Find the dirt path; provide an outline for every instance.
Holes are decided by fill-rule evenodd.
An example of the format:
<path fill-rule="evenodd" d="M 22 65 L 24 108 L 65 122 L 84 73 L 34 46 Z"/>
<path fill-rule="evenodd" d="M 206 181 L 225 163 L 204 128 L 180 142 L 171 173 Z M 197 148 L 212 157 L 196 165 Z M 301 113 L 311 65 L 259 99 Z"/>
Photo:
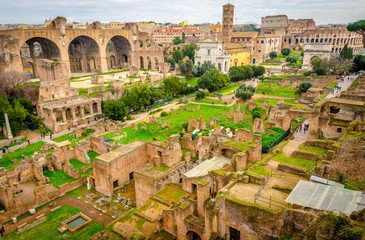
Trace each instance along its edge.
<path fill-rule="evenodd" d="M 58 206 L 62 206 L 66 205 L 75 207 L 79 209 L 89 217 L 92 219 L 105 226 L 114 220 L 113 218 L 107 215 L 102 213 L 96 209 L 82 201 L 73 196 L 69 196 L 71 197 L 63 198 L 65 199 L 56 200 L 57 206 L 53 207 L 46 206 L 36 212 L 36 214 L 21 219 L 16 223 L 15 224 L 9 223 L 4 225 L 4 226 L 6 233 L 5 235 L 17 230 L 17 227 L 23 224 L 28 224 L 36 220 L 36 216 L 37 217 L 43 214 L 45 215 L 51 212 L 52 209 Z"/>

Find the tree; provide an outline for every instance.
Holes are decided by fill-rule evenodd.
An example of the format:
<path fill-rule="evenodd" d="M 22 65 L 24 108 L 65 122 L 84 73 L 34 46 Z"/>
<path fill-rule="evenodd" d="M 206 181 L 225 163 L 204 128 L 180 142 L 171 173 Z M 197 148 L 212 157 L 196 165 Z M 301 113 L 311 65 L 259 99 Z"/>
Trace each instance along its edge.
<path fill-rule="evenodd" d="M 245 101 L 251 98 L 254 94 L 255 89 L 251 86 L 246 87 L 245 83 L 244 85 L 243 83 L 236 91 L 235 97 L 236 96 L 237 98 L 241 98 L 244 102 Z"/>
<path fill-rule="evenodd" d="M 363 40 L 363 44 L 365 47 L 365 20 L 360 20 L 352 24 L 349 24 L 347 27 L 347 29 L 350 31 L 355 32 L 361 35 L 363 39 L 362 42 Z"/>
<path fill-rule="evenodd" d="M 252 116 L 254 121 L 256 118 L 261 118 L 260 108 L 256 106 L 252 111 Z"/>
<path fill-rule="evenodd" d="M 193 61 L 191 60 L 187 60 L 185 63 L 185 76 L 187 80 L 189 80 L 193 78 L 193 73 L 192 75 L 193 67 Z"/>
<path fill-rule="evenodd" d="M 286 62 L 292 63 L 296 63 L 298 59 L 299 58 L 293 55 L 290 55 L 286 57 Z"/>
<path fill-rule="evenodd" d="M 206 95 L 207 97 L 207 92 L 203 91 L 198 91 L 196 94 L 195 100 L 199 100 L 205 98 Z"/>
<path fill-rule="evenodd" d="M 313 71 L 318 75 L 324 75 L 326 73 L 326 69 L 324 68 L 322 64 L 322 60 L 318 57 L 314 57 L 312 60 Z"/>
<path fill-rule="evenodd" d="M 183 40 L 178 36 L 174 38 L 173 41 L 174 45 L 177 45 L 183 43 Z"/>
<path fill-rule="evenodd" d="M 175 97 L 179 95 L 184 94 L 187 90 L 188 87 L 186 83 L 183 82 L 180 78 L 176 77 L 168 77 L 170 78 L 165 78 L 163 81 L 163 90 L 167 96 L 171 96 Z"/>
<path fill-rule="evenodd" d="M 182 51 L 176 50 L 172 52 L 172 57 L 177 64 L 181 59 L 182 61 L 183 57 L 183 56 L 181 52 Z"/>
<path fill-rule="evenodd" d="M 353 52 L 352 48 L 348 48 L 348 47 L 347 43 L 341 51 L 340 56 L 341 59 L 352 59 L 353 57 Z"/>
<path fill-rule="evenodd" d="M 1 74 L 0 77 L 0 94 L 3 94 L 9 96 L 14 96 L 18 95 L 18 91 L 20 90 L 15 87 L 22 85 L 29 79 L 23 72 L 9 71 L 11 72 L 6 72 Z"/>
<path fill-rule="evenodd" d="M 271 59 L 273 59 L 277 57 L 277 53 L 274 51 L 272 51 L 272 53 L 271 51 L 269 55 Z"/>
<path fill-rule="evenodd" d="M 285 56 L 289 56 L 289 55 L 291 51 L 289 48 L 283 48 L 281 51 L 281 53 Z"/>
<path fill-rule="evenodd" d="M 193 44 L 188 44 L 190 45 L 186 45 L 182 51 L 182 53 L 184 57 L 186 56 L 190 57 L 188 58 L 194 62 L 195 51 L 197 47 L 197 46 Z"/>
<path fill-rule="evenodd" d="M 262 66 L 251 66 L 251 67 L 253 71 L 253 76 L 256 77 L 262 76 L 266 71 L 264 67 Z"/>
<path fill-rule="evenodd" d="M 201 67 L 201 75 L 202 75 L 207 71 L 214 69 L 216 69 L 216 68 L 212 62 L 210 61 L 204 61 L 204 62 Z"/>
<path fill-rule="evenodd" d="M 176 62 L 175 61 L 173 58 L 168 58 L 170 59 L 166 59 L 165 62 L 170 63 L 171 67 L 175 67 Z"/>
<path fill-rule="evenodd" d="M 365 56 L 361 55 L 357 55 L 354 59 L 352 69 L 355 72 L 357 72 L 361 70 L 365 70 Z"/>
<path fill-rule="evenodd" d="M 103 114 L 107 117 L 114 120 L 123 120 L 127 113 L 127 109 L 124 103 L 121 99 L 117 100 L 109 100 L 104 102 L 103 107 Z"/>
<path fill-rule="evenodd" d="M 241 68 L 236 66 L 232 66 L 234 67 L 230 67 L 229 72 L 229 76 L 232 82 L 236 82 L 242 80 L 243 78 L 243 72 Z"/>
<path fill-rule="evenodd" d="M 185 43 L 185 41 L 186 37 L 184 31 L 182 34 L 182 42 Z"/>
<path fill-rule="evenodd" d="M 229 69 L 229 75 L 232 81 L 234 82 L 239 81 L 245 79 L 251 79 L 254 75 L 254 73 L 252 67 L 248 66 L 238 66 L 240 67 L 234 66 Z"/>
<path fill-rule="evenodd" d="M 298 88 L 297 92 L 298 94 L 305 93 L 306 93 L 308 89 L 312 86 L 312 83 L 310 82 L 301 82 Z"/>
<path fill-rule="evenodd" d="M 229 80 L 229 78 L 228 76 L 223 74 L 219 71 L 216 69 L 211 69 L 203 74 L 200 79 L 199 78 L 197 83 L 199 87 L 199 88 L 208 89 L 209 92 L 211 92 L 219 89 L 228 84 Z"/>

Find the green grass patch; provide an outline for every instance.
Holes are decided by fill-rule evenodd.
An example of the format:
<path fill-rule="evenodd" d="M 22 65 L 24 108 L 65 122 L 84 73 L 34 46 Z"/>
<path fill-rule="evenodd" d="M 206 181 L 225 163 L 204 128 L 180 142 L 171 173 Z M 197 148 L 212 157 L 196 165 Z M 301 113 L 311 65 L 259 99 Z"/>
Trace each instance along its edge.
<path fill-rule="evenodd" d="M 93 235 L 98 232 L 102 231 L 105 227 L 101 224 L 93 221 L 88 225 L 79 230 L 74 233 L 59 233 L 58 228 L 60 227 L 60 223 L 65 220 L 82 211 L 74 207 L 65 205 L 59 209 L 46 215 L 46 221 L 30 229 L 19 234 L 17 234 L 17 231 L 11 233 L 5 236 L 4 239 L 8 239 L 27 240 L 32 239 L 37 240 L 50 239 L 54 240 L 63 239 L 89 239 Z"/>
<path fill-rule="evenodd" d="M 260 165 L 255 166 L 252 171 L 254 173 L 260 175 L 268 176 L 270 175 L 270 171 L 268 169 L 267 170 L 263 164 L 258 164 Z"/>
<path fill-rule="evenodd" d="M 95 158 L 96 157 L 102 155 L 98 153 L 93 151 L 90 151 L 87 153 L 90 159 L 91 163 L 92 163 Z"/>
<path fill-rule="evenodd" d="M 226 96 L 232 94 L 234 93 L 232 92 L 239 88 L 240 85 L 238 84 L 236 85 L 232 83 L 228 85 L 214 92 L 214 93 L 221 94 L 224 96 Z"/>
<path fill-rule="evenodd" d="M 268 134 L 261 134 L 262 136 L 262 145 L 265 146 L 270 147 L 285 131 L 283 129 L 276 127 L 272 127 L 274 128 L 267 128 L 266 133 Z"/>
<path fill-rule="evenodd" d="M 57 187 L 58 187 L 63 184 L 66 183 L 74 182 L 76 180 L 71 177 L 65 174 L 63 171 L 55 169 L 54 172 L 48 171 L 44 173 L 44 176 L 49 178 L 53 185 Z"/>
<path fill-rule="evenodd" d="M 71 165 L 77 170 L 81 173 L 82 173 L 82 167 L 86 167 L 85 168 L 89 167 L 89 165 L 81 162 L 78 160 L 74 158 L 69 160 Z"/>
<path fill-rule="evenodd" d="M 214 103 L 215 104 L 221 104 L 223 105 L 228 102 L 212 99 L 204 98 L 202 99 L 196 100 L 193 102 L 201 103 L 205 103 L 210 104 Z"/>
<path fill-rule="evenodd" d="M 163 200 L 176 203 L 181 200 L 186 193 L 184 190 L 172 187 L 173 186 L 168 186 L 166 187 L 155 195 L 157 197 Z"/>
<path fill-rule="evenodd" d="M 301 96 L 297 94 L 296 94 L 295 90 L 291 90 L 291 85 L 289 85 L 283 88 L 280 88 L 280 85 L 277 83 L 264 82 L 260 82 L 257 90 L 256 91 L 257 94 L 263 94 L 264 91 L 265 93 L 265 95 L 283 97 L 294 98 L 298 98 Z M 271 88 L 270 86 L 271 84 Z"/>
<path fill-rule="evenodd" d="M 161 172 L 165 172 L 171 168 L 163 164 L 159 165 L 161 166 L 155 166 L 148 170 L 149 171 L 155 171 L 153 170 Z"/>
<path fill-rule="evenodd" d="M 313 146 L 308 146 L 304 145 L 300 147 L 300 150 L 313 153 L 318 154 L 316 155 L 320 156 L 324 155 L 328 151 L 327 149 Z"/>
<path fill-rule="evenodd" d="M 36 142 L 38 143 L 31 144 L 26 146 L 26 147 L 15 150 L 15 151 L 4 154 L 0 160 L 0 167 L 5 167 L 7 171 L 9 171 L 19 164 L 22 157 L 22 155 L 29 157 L 33 156 L 34 152 L 37 152 L 47 143 L 43 142 Z M 13 163 L 12 160 L 17 158 L 17 162 Z"/>
<path fill-rule="evenodd" d="M 273 156 L 271 159 L 276 161 L 293 165 L 304 168 L 310 171 L 314 168 L 316 162 L 314 161 L 302 158 L 294 157 L 286 157 L 282 152 Z"/>
<path fill-rule="evenodd" d="M 248 150 L 250 145 L 254 144 L 254 141 L 250 142 L 239 142 L 227 141 L 223 143 L 225 144 L 223 145 L 225 145 L 238 148 L 243 151 L 247 151 Z"/>
<path fill-rule="evenodd" d="M 89 129 L 84 132 L 83 132 L 81 137 L 75 139 L 73 133 L 73 132 L 66 134 L 56 138 L 52 139 L 52 141 L 57 142 L 69 141 L 70 142 L 72 147 L 75 147 L 77 142 L 84 140 L 88 137 L 92 135 L 94 131 L 94 130 Z"/>
<path fill-rule="evenodd" d="M 282 64 L 280 63 L 269 63 L 263 62 L 265 63 L 260 63 L 260 65 L 270 65 L 277 66 Z"/>
<path fill-rule="evenodd" d="M 352 84 L 350 88 L 356 88 L 358 84 L 359 78 L 357 78 L 355 82 Z"/>

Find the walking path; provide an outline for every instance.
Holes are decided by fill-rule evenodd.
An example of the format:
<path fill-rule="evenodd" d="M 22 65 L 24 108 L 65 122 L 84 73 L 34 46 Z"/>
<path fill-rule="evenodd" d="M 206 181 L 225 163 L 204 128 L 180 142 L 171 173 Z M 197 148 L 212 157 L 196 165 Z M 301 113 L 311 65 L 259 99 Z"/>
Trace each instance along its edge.
<path fill-rule="evenodd" d="M 66 205 L 75 207 L 79 209 L 85 214 L 92 219 L 99 223 L 104 225 L 104 226 L 108 224 L 114 220 L 113 218 L 105 214 L 104 214 L 98 210 L 73 196 L 68 196 L 70 197 L 54 201 L 58 204 L 53 207 L 46 206 L 41 209 L 35 213 L 36 214 L 21 219 L 16 223 L 15 224 L 11 223 L 5 224 L 4 226 L 6 233 L 5 235 L 17 230 L 18 227 L 24 224 L 28 224 L 31 223 L 36 220 L 37 217 L 43 214 L 45 215 L 51 212 L 51 210 L 58 206 L 62 206 Z"/>
<path fill-rule="evenodd" d="M 282 151 L 286 157 L 291 157 L 292 153 L 297 150 L 298 150 L 300 145 L 308 139 L 308 134 L 309 130 L 304 133 L 303 131 L 298 131 L 294 133 L 294 138 L 287 143 L 284 147 Z M 347 76 L 349 77 L 345 77 L 343 81 L 340 81 L 336 86 L 341 87 L 341 91 L 337 90 L 333 90 L 333 93 L 331 92 L 323 99 L 327 99 L 335 97 L 341 93 L 341 92 L 346 90 L 350 87 L 351 87 L 354 81 L 356 81 L 357 77 L 358 76 Z M 302 124 L 302 125 L 306 124 L 310 124 L 309 123 L 306 119 Z"/>

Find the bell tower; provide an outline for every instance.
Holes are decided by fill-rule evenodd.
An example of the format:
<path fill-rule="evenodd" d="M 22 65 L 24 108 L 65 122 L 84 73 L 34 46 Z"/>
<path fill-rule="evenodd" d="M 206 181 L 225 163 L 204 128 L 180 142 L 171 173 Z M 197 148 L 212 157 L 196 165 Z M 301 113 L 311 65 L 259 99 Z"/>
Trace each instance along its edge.
<path fill-rule="evenodd" d="M 222 33 L 223 41 L 226 42 L 231 42 L 232 35 L 233 31 L 233 25 L 234 9 L 234 5 L 228 3 L 224 5 L 223 6 L 223 10 Z"/>

